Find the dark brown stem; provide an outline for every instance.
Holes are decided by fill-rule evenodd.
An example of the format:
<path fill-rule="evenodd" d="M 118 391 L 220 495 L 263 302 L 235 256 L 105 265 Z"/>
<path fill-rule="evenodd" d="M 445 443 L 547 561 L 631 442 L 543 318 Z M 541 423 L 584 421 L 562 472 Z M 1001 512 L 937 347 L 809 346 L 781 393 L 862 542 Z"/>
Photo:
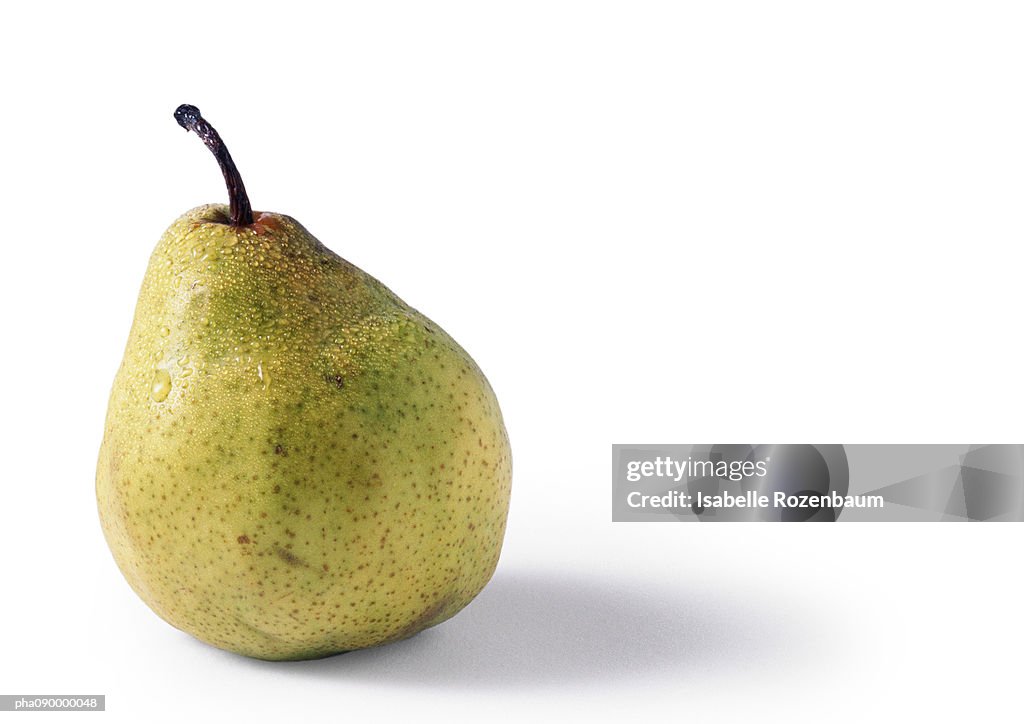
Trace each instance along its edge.
<path fill-rule="evenodd" d="M 198 108 L 190 105 L 180 105 L 173 115 L 180 126 L 196 133 L 214 155 L 222 171 L 229 192 L 231 225 L 237 227 L 250 226 L 253 222 L 253 215 L 248 197 L 240 175 L 223 141 L 217 131 L 202 117 Z"/>

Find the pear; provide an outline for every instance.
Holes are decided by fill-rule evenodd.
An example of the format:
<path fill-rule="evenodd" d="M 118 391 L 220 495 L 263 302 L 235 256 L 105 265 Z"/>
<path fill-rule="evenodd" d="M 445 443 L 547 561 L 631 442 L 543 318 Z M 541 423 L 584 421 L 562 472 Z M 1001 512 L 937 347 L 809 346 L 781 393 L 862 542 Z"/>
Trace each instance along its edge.
<path fill-rule="evenodd" d="M 232 203 L 198 207 L 180 216 L 160 238 L 145 274 L 123 360 L 113 384 L 95 481 L 102 530 L 115 560 L 132 589 L 164 620 L 209 644 L 252 657 L 275 660 L 316 658 L 403 639 L 454 616 L 480 592 L 496 569 L 505 529 L 511 486 L 511 451 L 497 400 L 478 365 L 451 337 L 370 275 L 336 255 L 288 215 L 252 211 L 241 178 L 220 137 L 194 106 L 181 106 L 174 115 L 182 126 L 197 133 L 218 158 Z"/>

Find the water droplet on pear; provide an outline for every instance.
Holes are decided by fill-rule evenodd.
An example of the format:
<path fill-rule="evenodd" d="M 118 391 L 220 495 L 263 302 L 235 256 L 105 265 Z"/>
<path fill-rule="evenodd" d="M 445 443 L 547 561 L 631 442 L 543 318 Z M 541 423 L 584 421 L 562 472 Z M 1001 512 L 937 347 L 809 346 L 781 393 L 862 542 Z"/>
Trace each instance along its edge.
<path fill-rule="evenodd" d="M 156 402 L 163 402 L 168 396 L 171 389 L 171 378 L 169 372 L 164 369 L 157 369 L 154 373 L 150 391 L 151 398 Z"/>

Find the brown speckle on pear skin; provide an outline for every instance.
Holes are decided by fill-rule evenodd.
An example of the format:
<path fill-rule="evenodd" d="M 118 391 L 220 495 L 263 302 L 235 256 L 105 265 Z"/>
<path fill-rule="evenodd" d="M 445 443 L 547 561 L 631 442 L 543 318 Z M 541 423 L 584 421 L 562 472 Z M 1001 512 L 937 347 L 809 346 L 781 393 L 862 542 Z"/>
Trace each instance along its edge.
<path fill-rule="evenodd" d="M 307 564 L 300 558 L 291 552 L 283 548 L 279 547 L 274 550 L 276 554 L 289 565 L 294 566 L 306 566 Z"/>

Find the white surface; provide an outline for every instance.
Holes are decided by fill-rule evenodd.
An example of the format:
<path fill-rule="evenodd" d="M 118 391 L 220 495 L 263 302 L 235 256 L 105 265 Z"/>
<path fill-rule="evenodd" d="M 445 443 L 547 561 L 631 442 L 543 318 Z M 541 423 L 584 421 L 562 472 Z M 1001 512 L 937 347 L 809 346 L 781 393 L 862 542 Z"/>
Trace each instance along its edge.
<path fill-rule="evenodd" d="M 1 10 L 3 262 L 3 493 L 0 693 L 107 694 L 108 721 L 429 721 L 611 719 L 629 714 L 732 720 L 991 720 L 1019 716 L 1021 525 L 716 526 L 609 523 L 611 442 L 1021 442 L 1020 286 L 1024 187 L 1024 10 L 1012 3 L 568 3 L 258 3 L 233 12 L 203 2 L 153 5 L 100 3 L 10 4 Z M 314 663 L 277 665 L 243 660 L 196 643 L 153 616 L 123 582 L 102 540 L 93 502 L 93 472 L 109 387 L 121 355 L 149 252 L 163 230 L 181 211 L 226 196 L 213 159 L 170 115 L 179 102 L 196 103 L 226 138 L 258 210 L 289 212 L 338 253 L 375 275 L 463 342 L 488 374 L 503 405 L 516 456 L 513 504 L 503 559 L 492 585 L 459 617 L 406 643 Z"/>

